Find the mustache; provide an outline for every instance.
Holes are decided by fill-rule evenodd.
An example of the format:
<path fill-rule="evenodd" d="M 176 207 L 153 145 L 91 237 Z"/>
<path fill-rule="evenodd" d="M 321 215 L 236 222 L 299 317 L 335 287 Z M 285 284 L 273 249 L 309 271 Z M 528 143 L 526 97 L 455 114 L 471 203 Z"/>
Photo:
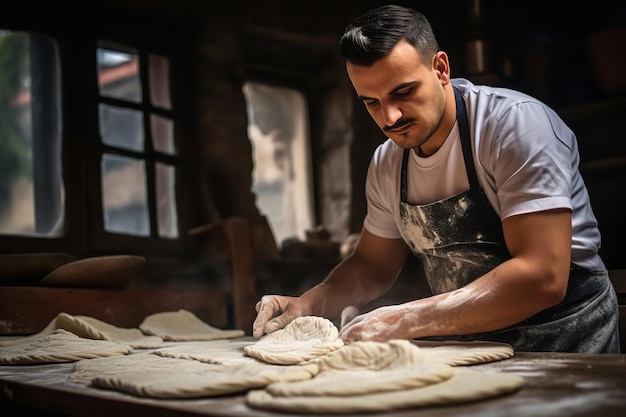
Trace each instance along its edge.
<path fill-rule="evenodd" d="M 406 118 L 404 119 L 399 119 L 395 124 L 391 126 L 387 126 L 387 125 L 383 127 L 383 131 L 387 132 L 393 130 L 398 129 L 408 124 L 415 122 L 417 120 L 414 118 Z"/>

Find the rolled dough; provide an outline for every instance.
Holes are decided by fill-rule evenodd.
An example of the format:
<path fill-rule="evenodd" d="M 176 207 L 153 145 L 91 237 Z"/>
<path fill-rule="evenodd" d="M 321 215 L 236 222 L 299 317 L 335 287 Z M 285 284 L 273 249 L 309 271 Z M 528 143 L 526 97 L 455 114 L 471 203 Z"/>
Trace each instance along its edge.
<path fill-rule="evenodd" d="M 166 370 L 174 368 L 182 369 L 188 366 L 194 366 L 192 361 L 182 359 L 166 358 L 155 355 L 150 352 L 143 352 L 128 355 L 105 357 L 81 360 L 74 364 L 73 372 L 67 377 L 70 381 L 89 385 L 94 377 L 113 377 L 118 374 L 126 372 L 132 369 L 140 369 L 144 368 L 156 370 Z"/>
<path fill-rule="evenodd" d="M 312 379 L 293 383 L 273 383 L 265 388 L 271 395 L 284 397 L 301 396 L 340 396 L 359 395 L 415 388 L 443 381 L 453 376 L 454 371 L 452 367 L 444 363 L 438 362 L 430 363 L 424 362 L 425 356 L 418 347 L 406 340 L 394 340 L 384 343 L 365 341 L 354 342 L 312 362 L 320 365 L 320 373 Z"/>
<path fill-rule="evenodd" d="M 400 369 L 421 364 L 425 362 L 426 355 L 422 350 L 407 340 L 402 340 L 398 339 L 385 342 L 363 341 L 357 341 L 349 344 L 335 351 L 314 360 L 320 366 L 320 370 L 324 371 L 329 370 L 343 370 L 364 369 L 379 370 Z"/>
<path fill-rule="evenodd" d="M 465 368 L 456 368 L 452 377 L 441 382 L 431 384 L 416 388 L 376 393 L 370 393 L 366 395 L 322 396 L 279 396 L 273 395 L 267 390 L 252 390 L 246 396 L 246 402 L 249 406 L 261 409 L 295 413 L 332 413 L 341 414 L 390 411 L 437 405 L 450 405 L 481 400 L 513 392 L 521 388 L 524 383 L 522 378 L 514 375 L 491 372 L 480 372 Z"/>
<path fill-rule="evenodd" d="M 0 365 L 16 365 L 42 363 L 48 363 L 71 362 L 86 359 L 129 354 L 132 350 L 131 346 L 111 341 L 86 339 L 62 329 L 56 329 L 49 334 L 22 344 L 0 347 Z"/>
<path fill-rule="evenodd" d="M 315 316 L 304 316 L 296 319 L 283 328 L 264 336 L 255 343 L 244 348 L 244 352 L 248 355 L 269 363 L 286 365 L 297 364 L 328 354 L 344 346 L 343 342 L 338 336 L 338 329 L 330 320 Z"/>
<path fill-rule="evenodd" d="M 248 356 L 244 353 L 244 348 L 254 342 L 248 339 L 243 340 L 239 339 L 227 339 L 201 342 L 188 342 L 182 343 L 176 346 L 161 348 L 152 353 L 164 357 L 195 360 L 206 363 L 217 364 L 238 364 L 253 363 L 251 364 L 266 363 L 255 358 Z"/>
<path fill-rule="evenodd" d="M 412 342 L 422 350 L 427 357 L 427 361 L 434 362 L 442 362 L 453 366 L 470 365 L 508 359 L 514 355 L 514 351 L 511 345 L 503 343 L 483 341 L 469 341 L 465 342 L 457 341 L 427 341 L 413 340 Z"/>
<path fill-rule="evenodd" d="M 204 341 L 220 339 L 235 338 L 244 336 L 245 332 L 239 329 L 225 330 L 216 328 L 204 322 L 192 313 L 183 309 L 176 311 L 157 313 L 146 317 L 138 328 L 146 334 L 158 336 L 167 341 Z"/>
<path fill-rule="evenodd" d="M 235 393 L 265 386 L 269 383 L 283 381 L 298 381 L 311 378 L 318 372 L 318 366 L 313 364 L 292 366 L 288 367 L 261 363 L 257 364 L 214 365 L 191 360 L 165 358 L 153 355 L 163 361 L 171 362 L 166 365 L 155 362 L 153 358 L 142 357 L 131 367 L 120 366 L 117 373 L 112 374 L 109 368 L 102 375 L 94 377 L 91 381 L 93 386 L 123 392 L 141 397 L 160 398 L 198 398 Z M 182 366 L 170 361 L 185 362 Z M 102 365 L 106 365 L 106 361 L 102 361 Z"/>
<path fill-rule="evenodd" d="M 51 334 L 58 329 L 63 329 L 83 338 L 91 339 L 112 341 L 127 344 L 134 348 L 154 348 L 162 345 L 163 341 L 160 337 L 144 335 L 139 329 L 131 328 L 120 328 L 91 317 L 79 315 L 75 316 L 62 312 L 57 315 L 42 331 L 33 335 L 8 341 L 2 342 L 0 346 L 18 345 L 31 342 L 42 338 Z"/>

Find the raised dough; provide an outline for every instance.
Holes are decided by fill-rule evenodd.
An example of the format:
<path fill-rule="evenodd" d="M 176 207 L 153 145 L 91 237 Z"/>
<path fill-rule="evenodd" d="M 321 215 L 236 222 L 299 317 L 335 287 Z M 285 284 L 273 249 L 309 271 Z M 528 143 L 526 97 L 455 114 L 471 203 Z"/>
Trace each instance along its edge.
<path fill-rule="evenodd" d="M 338 336 L 338 329 L 330 320 L 315 316 L 304 316 L 296 319 L 283 328 L 264 336 L 255 343 L 244 348 L 244 352 L 248 355 L 269 363 L 287 365 L 300 363 L 323 356 L 344 346 L 343 342 Z"/>
<path fill-rule="evenodd" d="M 57 315 L 42 331 L 33 335 L 8 341 L 2 342 L 0 346 L 18 345 L 35 341 L 49 335 L 58 329 L 63 329 L 84 338 L 89 339 L 104 340 L 127 344 L 134 348 L 154 348 L 162 345 L 163 341 L 160 337 L 144 335 L 139 329 L 131 328 L 120 328 L 91 317 L 79 315 L 75 316 L 62 312 Z"/>
<path fill-rule="evenodd" d="M 246 396 L 246 402 L 249 406 L 262 409 L 296 413 L 333 413 L 340 414 L 390 411 L 435 405 L 451 405 L 459 403 L 481 400 L 513 392 L 522 387 L 524 383 L 522 378 L 514 375 L 494 372 L 480 372 L 465 368 L 454 367 L 454 376 L 441 382 L 416 388 L 363 395 L 331 396 L 295 396 L 289 397 L 272 395 L 268 390 L 252 390 Z"/>
<path fill-rule="evenodd" d="M 414 388 L 440 382 L 451 377 L 454 372 L 452 367 L 444 363 L 424 363 L 425 356 L 420 349 L 407 340 L 393 340 L 385 343 L 369 341 L 354 342 L 312 362 L 320 365 L 320 373 L 312 379 L 293 383 L 273 383 L 265 388 L 272 396 L 335 396 L 358 395 Z"/>
<path fill-rule="evenodd" d="M 419 365 L 425 362 L 425 353 L 419 348 L 407 340 L 398 339 L 385 342 L 363 341 L 357 341 L 347 345 L 333 352 L 314 360 L 320 367 L 321 371 L 332 370 L 351 370 L 358 369 L 381 370 L 394 370 Z"/>
<path fill-rule="evenodd" d="M 245 332 L 238 329 L 228 330 L 224 330 L 213 327 L 204 322 L 192 313 L 183 309 L 176 311 L 157 313 L 146 317 L 138 328 L 146 334 L 158 336 L 167 341 L 204 341 L 220 339 L 235 338 L 244 336 Z"/>
<path fill-rule="evenodd" d="M 132 351 L 132 347 L 128 345 L 110 341 L 82 338 L 72 333 L 62 329 L 56 329 L 49 334 L 25 343 L 0 347 L 0 364 L 6 365 L 46 363 L 71 362 L 86 359 L 127 354 Z"/>

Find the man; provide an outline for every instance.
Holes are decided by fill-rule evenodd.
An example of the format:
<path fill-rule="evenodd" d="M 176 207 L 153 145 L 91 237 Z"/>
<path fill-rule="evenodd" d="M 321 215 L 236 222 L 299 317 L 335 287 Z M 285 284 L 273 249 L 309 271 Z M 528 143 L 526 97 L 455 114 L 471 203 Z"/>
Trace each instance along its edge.
<path fill-rule="evenodd" d="M 340 337 L 347 343 L 358 340 L 383 341 L 400 338 L 425 338 L 504 341 L 520 351 L 619 352 L 617 299 L 605 266 L 598 255 L 600 235 L 580 173 L 576 137 L 555 112 L 539 101 L 521 93 L 505 89 L 474 85 L 465 79 L 450 79 L 451 69 L 447 54 L 440 50 L 427 18 L 413 10 L 396 6 L 384 6 L 368 12 L 348 26 L 339 43 L 348 74 L 356 92 L 370 114 L 389 139 L 376 149 L 368 173 L 366 187 L 368 210 L 361 236 L 353 254 L 341 262 L 322 282 L 298 297 L 265 295 L 256 306 L 258 314 L 252 329 L 256 338 L 281 328 L 300 315 L 338 316 L 347 305 L 362 306 L 384 293 L 394 282 L 410 251 L 421 258 L 433 296 L 397 305 L 384 306 L 358 316 L 340 329 Z"/>

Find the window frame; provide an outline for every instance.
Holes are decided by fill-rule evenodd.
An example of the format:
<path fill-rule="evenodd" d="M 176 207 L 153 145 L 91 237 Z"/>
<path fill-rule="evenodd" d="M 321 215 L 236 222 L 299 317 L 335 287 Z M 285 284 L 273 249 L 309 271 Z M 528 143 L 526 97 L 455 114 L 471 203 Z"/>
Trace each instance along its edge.
<path fill-rule="evenodd" d="M 174 18 L 135 12 L 122 8 L 100 6 L 98 13 L 79 22 L 63 13 L 52 9 L 45 13 L 35 13 L 26 6 L 17 6 L 0 14 L 0 27 L 6 30 L 41 33 L 56 40 L 59 55 L 61 104 L 62 175 L 65 187 L 65 233 L 60 237 L 0 235 L 0 253 L 51 252 L 66 252 L 76 256 L 84 256 L 112 253 L 130 253 L 148 256 L 183 257 L 193 243 L 187 233 L 194 223 L 192 200 L 194 193 L 191 177 L 197 165 L 197 145 L 191 136 L 192 104 L 189 93 L 193 75 L 182 71 L 190 71 L 194 39 L 193 26 Z M 117 234 L 105 231 L 102 208 L 100 163 L 101 153 L 108 149 L 100 140 L 98 118 L 98 105 L 101 101 L 98 90 L 96 53 L 101 41 L 111 42 L 136 49 L 144 60 L 149 53 L 166 56 L 170 62 L 170 78 L 172 110 L 164 114 L 173 121 L 177 155 L 167 163 L 177 161 L 175 190 L 178 221 L 178 238 L 160 238 L 155 227 L 156 212 L 151 213 L 151 235 L 146 237 Z M 138 109 L 148 112 L 144 126 L 148 135 L 149 114 L 163 115 L 162 111 L 143 100 Z M 142 88 L 148 89 L 147 65 L 141 65 Z M 147 187 L 154 187 L 154 177 L 147 167 Z M 151 211 L 156 208 L 153 192 L 149 190 Z M 151 154 L 153 147 L 147 146 L 146 151 Z"/>

